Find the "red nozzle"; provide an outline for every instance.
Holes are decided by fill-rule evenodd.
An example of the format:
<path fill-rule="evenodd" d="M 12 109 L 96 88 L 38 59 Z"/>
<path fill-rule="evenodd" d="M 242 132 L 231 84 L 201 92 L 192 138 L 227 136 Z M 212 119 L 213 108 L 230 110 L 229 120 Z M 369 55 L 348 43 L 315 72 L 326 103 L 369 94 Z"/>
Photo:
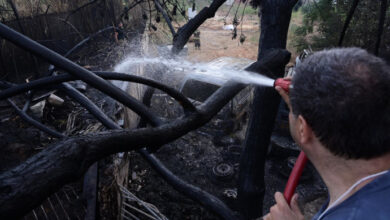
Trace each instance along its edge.
<path fill-rule="evenodd" d="M 274 87 L 278 86 L 280 87 L 288 93 L 289 92 L 290 84 L 291 86 L 291 81 L 289 80 L 287 80 L 283 78 L 280 78 L 276 79 L 274 83 Z"/>

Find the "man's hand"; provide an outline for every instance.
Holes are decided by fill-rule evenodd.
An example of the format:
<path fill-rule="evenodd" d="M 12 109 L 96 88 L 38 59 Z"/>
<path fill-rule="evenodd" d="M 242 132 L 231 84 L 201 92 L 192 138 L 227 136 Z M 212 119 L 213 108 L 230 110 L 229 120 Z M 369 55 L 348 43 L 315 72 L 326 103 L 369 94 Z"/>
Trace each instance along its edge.
<path fill-rule="evenodd" d="M 276 191 L 275 196 L 276 204 L 270 208 L 270 213 L 266 215 L 263 219 L 266 220 L 304 220 L 304 217 L 299 208 L 297 198 L 298 200 L 298 194 L 294 194 L 292 198 L 289 206 L 282 193 Z"/>
<path fill-rule="evenodd" d="M 287 92 L 279 86 L 276 86 L 275 88 L 281 96 L 288 106 L 288 107 L 291 112 L 291 106 L 288 92 Z M 292 77 L 285 77 L 284 80 L 286 80 L 291 81 L 292 79 Z"/>

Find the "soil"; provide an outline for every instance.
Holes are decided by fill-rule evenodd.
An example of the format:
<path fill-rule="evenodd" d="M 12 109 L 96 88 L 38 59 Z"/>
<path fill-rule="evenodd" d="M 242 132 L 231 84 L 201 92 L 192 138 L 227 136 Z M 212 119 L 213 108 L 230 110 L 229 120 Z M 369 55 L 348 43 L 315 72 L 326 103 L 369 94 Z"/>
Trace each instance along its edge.
<path fill-rule="evenodd" d="M 257 15 L 249 15 L 244 17 L 243 26 L 239 25 L 237 28 L 237 39 L 232 39 L 233 35 L 232 30 L 223 30 L 225 19 L 227 24 L 231 24 L 232 17 L 225 18 L 222 13 L 217 13 L 215 17 L 209 19 L 198 29 L 200 32 L 200 43 L 201 45 L 200 50 L 195 49 L 194 43 L 188 43 L 189 59 L 193 61 L 204 62 L 210 61 L 216 58 L 226 56 L 230 57 L 247 58 L 253 60 L 257 59 L 258 40 L 260 35 L 259 26 L 259 20 Z M 241 32 L 246 38 L 244 42 L 240 43 L 240 38 Z"/>

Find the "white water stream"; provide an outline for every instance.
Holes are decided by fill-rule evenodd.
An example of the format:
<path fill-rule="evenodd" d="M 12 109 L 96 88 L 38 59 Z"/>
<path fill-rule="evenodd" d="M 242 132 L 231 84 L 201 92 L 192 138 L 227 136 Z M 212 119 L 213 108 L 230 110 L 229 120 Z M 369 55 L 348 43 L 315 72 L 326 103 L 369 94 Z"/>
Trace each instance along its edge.
<path fill-rule="evenodd" d="M 114 70 L 117 72 L 125 72 L 135 65 L 144 64 L 161 64 L 174 71 L 176 70 L 203 80 L 211 83 L 232 80 L 242 83 L 247 84 L 252 84 L 271 87 L 273 86 L 274 80 L 265 76 L 256 73 L 243 70 L 237 70 L 233 68 L 224 67 L 223 65 L 213 65 L 213 63 L 193 63 L 188 61 L 181 58 L 173 59 L 168 59 L 160 57 L 149 58 L 147 57 L 127 57 L 124 61 L 117 65 Z"/>

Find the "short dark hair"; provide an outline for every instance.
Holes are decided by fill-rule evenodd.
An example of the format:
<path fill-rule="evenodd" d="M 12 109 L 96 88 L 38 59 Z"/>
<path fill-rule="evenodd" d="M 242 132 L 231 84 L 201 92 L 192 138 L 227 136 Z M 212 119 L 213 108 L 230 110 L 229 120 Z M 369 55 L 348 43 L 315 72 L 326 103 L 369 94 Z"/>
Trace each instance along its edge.
<path fill-rule="evenodd" d="M 368 53 L 363 49 L 355 48 L 343 48 L 326 50 L 315 53 L 304 60 L 296 69 L 296 73 L 292 81 L 293 88 L 291 89 L 290 96 L 293 115 L 302 115 L 322 144 L 334 154 L 349 159 L 368 159 L 377 157 L 390 152 L 390 68 L 383 60 Z"/>

